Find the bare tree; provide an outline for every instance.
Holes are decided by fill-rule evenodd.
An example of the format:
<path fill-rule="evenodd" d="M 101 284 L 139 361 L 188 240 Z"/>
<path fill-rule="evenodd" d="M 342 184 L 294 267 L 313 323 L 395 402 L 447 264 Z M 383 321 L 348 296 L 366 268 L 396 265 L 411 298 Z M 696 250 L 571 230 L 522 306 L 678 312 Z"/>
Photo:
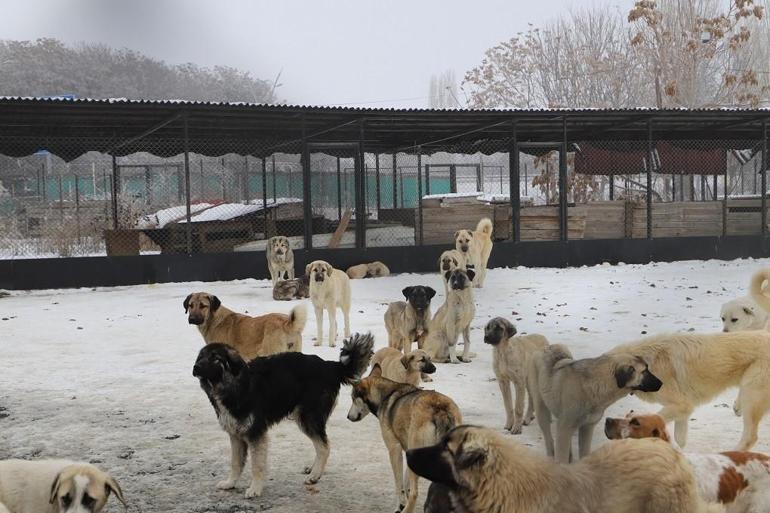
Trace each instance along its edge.
<path fill-rule="evenodd" d="M 447 70 L 439 75 L 432 75 L 430 80 L 429 103 L 429 108 L 452 108 L 460 106 L 458 96 L 458 84 L 453 70 Z"/>

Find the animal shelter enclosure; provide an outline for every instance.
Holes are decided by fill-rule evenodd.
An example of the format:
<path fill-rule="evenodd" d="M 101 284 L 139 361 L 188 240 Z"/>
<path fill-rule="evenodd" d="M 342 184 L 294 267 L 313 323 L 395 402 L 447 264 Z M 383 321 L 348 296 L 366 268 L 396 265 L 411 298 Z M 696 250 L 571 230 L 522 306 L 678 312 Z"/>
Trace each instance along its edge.
<path fill-rule="evenodd" d="M 377 258 L 399 249 L 403 261 L 395 264 L 396 271 L 426 269 L 435 251 L 429 246 L 451 244 L 456 230 L 473 227 L 484 216 L 492 218 L 501 263 L 523 263 L 522 254 L 570 258 L 577 240 L 589 261 L 621 259 L 626 248 L 638 248 L 650 260 L 662 240 L 686 238 L 721 247 L 728 245 L 741 256 L 764 255 L 767 229 L 767 120 L 757 110 L 401 110 L 152 101 L 0 98 L 0 267 L 9 272 L 78 257 L 102 258 L 132 257 L 123 264 L 136 266 L 136 272 L 184 260 L 189 269 L 201 270 L 207 253 L 245 274 L 244 259 L 264 250 L 268 237 L 285 234 L 299 253 L 345 249 Z M 694 245 L 682 244 L 668 258 L 691 258 Z M 14 289 L 14 279 L 0 284 Z"/>

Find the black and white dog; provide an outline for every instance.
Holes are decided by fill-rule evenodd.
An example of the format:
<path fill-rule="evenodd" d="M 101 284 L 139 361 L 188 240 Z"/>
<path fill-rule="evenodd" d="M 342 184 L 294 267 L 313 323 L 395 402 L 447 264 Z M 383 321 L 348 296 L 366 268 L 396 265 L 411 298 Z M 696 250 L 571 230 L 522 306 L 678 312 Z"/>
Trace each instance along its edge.
<path fill-rule="evenodd" d="M 257 358 L 247 363 L 235 350 L 225 344 L 211 343 L 201 349 L 193 369 L 193 373 L 215 409 L 220 425 L 230 436 L 231 448 L 231 468 L 229 477 L 216 485 L 220 489 L 232 489 L 243 471 L 248 451 L 251 455 L 252 481 L 245 494 L 247 498 L 261 495 L 266 472 L 267 432 L 270 427 L 291 415 L 301 429 L 313 442 L 316 454 L 313 465 L 304 469 L 304 473 L 309 474 L 306 483 L 315 483 L 321 478 L 329 455 L 326 423 L 335 405 L 340 386 L 358 379 L 368 366 L 371 357 L 374 340 L 371 334 L 355 334 L 344 342 L 338 362 L 324 360 L 317 356 L 293 352 Z"/>

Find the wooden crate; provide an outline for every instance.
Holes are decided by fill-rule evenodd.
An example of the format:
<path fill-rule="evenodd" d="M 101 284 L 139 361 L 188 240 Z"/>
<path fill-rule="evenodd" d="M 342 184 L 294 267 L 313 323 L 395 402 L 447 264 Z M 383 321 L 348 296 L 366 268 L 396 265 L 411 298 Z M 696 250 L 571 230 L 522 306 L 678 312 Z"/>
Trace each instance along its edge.
<path fill-rule="evenodd" d="M 551 206 L 522 207 L 520 224 L 521 228 L 521 240 L 559 240 L 560 236 L 559 213 L 558 207 Z M 568 239 L 583 239 L 586 227 L 586 216 L 584 210 L 572 208 L 568 210 Z"/>
<path fill-rule="evenodd" d="M 134 256 L 140 254 L 140 230 L 120 229 L 118 230 L 104 230 L 106 250 L 108 256 Z"/>
<path fill-rule="evenodd" d="M 708 201 L 706 202 L 687 202 L 653 203 L 652 216 L 652 237 L 722 236 L 722 203 L 718 201 Z M 632 237 L 637 238 L 643 238 L 647 236 L 646 204 L 636 203 L 633 210 L 633 228 Z"/>
<path fill-rule="evenodd" d="M 475 229 L 480 219 L 487 217 L 491 219 L 494 217 L 494 209 L 492 205 L 476 201 L 472 203 L 453 203 L 449 204 L 443 203 L 438 207 L 423 208 L 423 244 L 436 244 L 453 243 L 455 231 L 462 229 Z M 415 216 L 420 215 L 415 210 Z"/>

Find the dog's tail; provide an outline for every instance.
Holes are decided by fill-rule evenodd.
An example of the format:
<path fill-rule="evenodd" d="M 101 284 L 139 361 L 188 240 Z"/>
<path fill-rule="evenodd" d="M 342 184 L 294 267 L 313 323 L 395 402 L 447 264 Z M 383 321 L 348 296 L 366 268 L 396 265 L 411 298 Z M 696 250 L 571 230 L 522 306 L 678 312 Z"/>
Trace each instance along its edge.
<path fill-rule="evenodd" d="M 491 237 L 493 229 L 493 224 L 490 218 L 482 218 L 478 223 L 475 231 L 483 233 Z"/>
<path fill-rule="evenodd" d="M 750 284 L 750 294 L 753 300 L 764 310 L 770 314 L 770 299 L 764 292 L 766 288 L 765 282 L 770 283 L 770 267 L 759 270 L 753 275 Z"/>
<path fill-rule="evenodd" d="M 348 384 L 360 378 L 368 367 L 373 353 L 374 338 L 371 333 L 363 334 L 354 333 L 349 339 L 344 340 L 338 364 L 340 367 L 340 382 Z"/>
<path fill-rule="evenodd" d="M 547 347 L 543 350 L 543 360 L 544 368 L 550 373 L 554 370 L 555 366 L 562 360 L 572 360 L 573 358 L 572 354 L 566 346 L 561 344 L 554 344 Z"/>
<path fill-rule="evenodd" d="M 303 332 L 307 319 L 307 314 L 305 304 L 299 304 L 291 310 L 287 326 L 289 333 L 296 334 L 300 334 Z"/>

